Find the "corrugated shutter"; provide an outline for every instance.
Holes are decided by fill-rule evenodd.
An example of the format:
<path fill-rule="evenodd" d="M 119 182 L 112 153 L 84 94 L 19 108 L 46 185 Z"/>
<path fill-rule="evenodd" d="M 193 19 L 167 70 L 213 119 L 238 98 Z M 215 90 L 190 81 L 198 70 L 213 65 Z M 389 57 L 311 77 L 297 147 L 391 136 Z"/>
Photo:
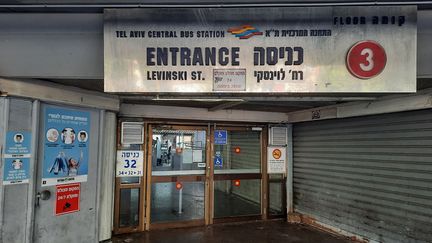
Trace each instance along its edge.
<path fill-rule="evenodd" d="M 261 160 L 261 151 L 260 136 L 260 132 L 252 131 L 246 131 L 248 132 L 240 131 L 230 131 L 228 137 L 229 135 L 230 146 L 231 146 L 229 159 L 230 158 L 232 162 L 232 169 L 249 169 L 258 168 Z M 236 147 L 240 148 L 241 152 L 237 154 L 234 151 L 235 146 Z"/>
<path fill-rule="evenodd" d="M 302 123 L 294 125 L 293 133 L 294 169 L 294 206 L 296 211 L 310 216 L 321 222 L 358 235 L 380 242 L 432 242 L 432 110 L 418 111 L 354 118 Z"/>

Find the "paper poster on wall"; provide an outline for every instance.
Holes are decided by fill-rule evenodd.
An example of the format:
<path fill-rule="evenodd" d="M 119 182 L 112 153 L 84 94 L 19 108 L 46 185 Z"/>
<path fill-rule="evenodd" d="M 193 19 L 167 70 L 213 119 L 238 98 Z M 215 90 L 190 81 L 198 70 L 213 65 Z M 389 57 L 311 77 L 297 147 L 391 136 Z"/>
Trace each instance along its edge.
<path fill-rule="evenodd" d="M 278 174 L 282 173 L 282 174 L 286 173 L 286 147 L 278 146 L 272 146 L 267 148 L 267 168 L 268 174 Z"/>
<path fill-rule="evenodd" d="M 45 129 L 44 156 L 42 176 L 42 186 L 47 186 L 70 183 L 71 182 L 83 182 L 87 181 L 88 169 L 88 154 L 90 138 L 90 113 L 82 111 L 76 110 L 48 107 L 45 114 L 44 125 Z"/>
<path fill-rule="evenodd" d="M 144 173 L 143 168 L 144 155 L 143 151 L 135 150 L 124 150 L 120 151 L 117 151 L 117 155 L 116 174 L 117 177 L 126 177 L 143 176 Z"/>
<path fill-rule="evenodd" d="M 56 194 L 55 215 L 57 216 L 70 213 L 76 212 L 80 210 L 80 183 L 76 183 L 72 184 L 58 185 L 56 187 Z"/>
<path fill-rule="evenodd" d="M 28 183 L 29 181 L 29 172 L 31 153 L 31 132 L 27 131 L 8 131 L 6 137 L 6 142 L 4 158 L 3 185 L 6 185 Z"/>

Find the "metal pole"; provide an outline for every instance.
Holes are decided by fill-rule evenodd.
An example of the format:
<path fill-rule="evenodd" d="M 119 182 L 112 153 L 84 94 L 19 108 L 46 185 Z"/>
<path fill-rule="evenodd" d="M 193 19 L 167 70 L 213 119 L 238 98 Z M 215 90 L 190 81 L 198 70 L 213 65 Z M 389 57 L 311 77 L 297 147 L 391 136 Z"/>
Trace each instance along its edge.
<path fill-rule="evenodd" d="M 178 209 L 179 207 L 178 212 L 178 214 L 182 214 L 183 213 L 182 206 L 182 193 L 183 189 L 182 187 L 179 191 L 179 198 Z"/>

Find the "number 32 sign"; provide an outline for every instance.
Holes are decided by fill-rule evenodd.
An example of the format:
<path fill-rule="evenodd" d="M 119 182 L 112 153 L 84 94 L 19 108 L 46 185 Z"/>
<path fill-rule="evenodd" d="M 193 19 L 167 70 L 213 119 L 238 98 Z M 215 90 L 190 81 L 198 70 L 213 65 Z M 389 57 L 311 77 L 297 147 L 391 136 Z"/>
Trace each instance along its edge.
<path fill-rule="evenodd" d="M 387 59 L 386 54 L 384 49 L 381 45 L 374 41 L 368 40 L 364 41 L 361 41 L 353 45 L 349 51 L 347 55 L 347 67 L 351 74 L 358 78 L 363 79 L 367 79 L 375 77 L 383 71 L 385 67 Z"/>
<path fill-rule="evenodd" d="M 123 150 L 121 151 L 117 151 L 117 155 L 116 174 L 117 177 L 124 177 L 143 176 L 143 151 L 133 150 Z"/>

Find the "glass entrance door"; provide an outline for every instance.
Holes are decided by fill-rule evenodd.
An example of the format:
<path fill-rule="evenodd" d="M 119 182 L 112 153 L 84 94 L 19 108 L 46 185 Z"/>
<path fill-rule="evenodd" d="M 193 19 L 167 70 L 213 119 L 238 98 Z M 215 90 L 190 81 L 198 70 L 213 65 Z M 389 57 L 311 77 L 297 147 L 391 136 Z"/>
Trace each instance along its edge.
<path fill-rule="evenodd" d="M 273 175 L 269 178 L 266 168 L 266 158 L 267 132 L 263 132 L 261 127 L 224 127 L 183 125 L 185 126 L 146 124 L 146 141 L 142 148 L 146 153 L 145 176 L 137 178 L 133 177 L 117 179 L 116 216 L 116 233 L 139 231 L 160 228 L 195 226 L 222 222 L 267 219 L 284 215 L 285 207 L 284 179 L 283 175 Z M 220 134 L 221 139 L 215 139 Z"/>
<path fill-rule="evenodd" d="M 213 222 L 219 222 L 245 220 L 245 218 L 256 219 L 261 219 L 263 211 L 262 165 L 262 131 L 255 131 L 245 128 L 227 127 L 229 128 L 218 128 L 213 131 L 214 143 L 212 154 L 214 159 L 213 168 L 214 173 L 213 178 Z M 224 139 L 218 139 L 218 137 L 227 137 Z"/>
<path fill-rule="evenodd" d="M 208 136 L 206 127 L 172 126 L 152 126 L 150 130 L 149 142 L 150 146 L 148 158 L 148 165 L 151 169 L 147 188 L 148 188 L 149 204 L 147 207 L 149 217 L 147 220 L 151 228 L 194 225 L 204 225 L 206 217 L 207 187 L 206 178 L 207 156 Z"/>

